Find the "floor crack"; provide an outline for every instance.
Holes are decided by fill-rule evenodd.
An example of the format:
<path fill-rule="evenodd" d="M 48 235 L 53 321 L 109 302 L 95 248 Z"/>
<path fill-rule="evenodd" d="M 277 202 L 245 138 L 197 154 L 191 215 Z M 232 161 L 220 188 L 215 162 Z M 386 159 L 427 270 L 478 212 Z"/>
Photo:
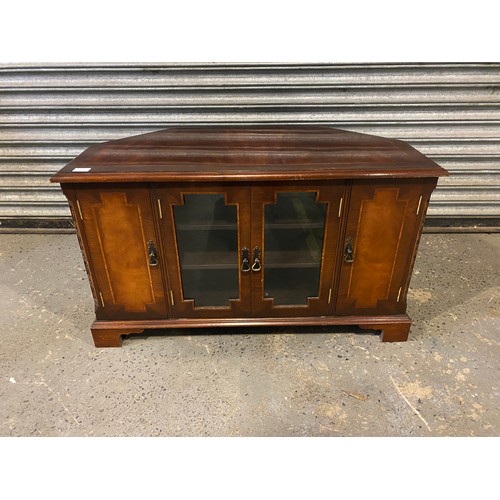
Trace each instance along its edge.
<path fill-rule="evenodd" d="M 415 408 L 401 391 L 400 389 L 394 380 L 392 376 L 390 376 L 390 378 L 394 386 L 399 394 L 402 398 L 408 405 L 413 411 L 422 421 L 426 426 L 430 432 L 432 432 L 431 428 L 427 422 L 421 414 L 419 410 Z"/>

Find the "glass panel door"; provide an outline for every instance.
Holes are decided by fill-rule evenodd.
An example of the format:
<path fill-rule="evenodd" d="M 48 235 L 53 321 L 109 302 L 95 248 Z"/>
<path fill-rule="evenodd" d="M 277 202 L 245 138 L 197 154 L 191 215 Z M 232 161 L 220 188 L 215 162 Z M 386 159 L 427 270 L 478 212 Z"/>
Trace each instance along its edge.
<path fill-rule="evenodd" d="M 333 279 L 338 248 L 342 201 L 344 194 L 344 183 L 321 183 L 321 185 L 297 184 L 286 186 L 271 185 L 252 188 L 252 246 L 253 265 L 257 257 L 257 266 L 252 266 L 252 306 L 254 314 L 262 317 L 269 316 L 309 316 L 330 314 L 334 298 Z M 260 219 L 254 219 L 258 213 Z"/>
<path fill-rule="evenodd" d="M 224 194 L 184 194 L 184 205 L 173 207 L 176 236 L 183 295 L 184 299 L 193 300 L 195 307 L 228 307 L 231 299 L 238 299 L 239 291 L 238 242 L 237 213 L 237 207 L 233 205 L 225 205 Z"/>
<path fill-rule="evenodd" d="M 170 306 L 173 317 L 214 318 L 248 316 L 251 312 L 250 272 L 242 272 L 242 251 L 250 245 L 250 189 L 246 187 L 208 185 L 204 187 L 168 188 L 155 190 L 156 200 L 162 233 L 162 240 L 166 253 Z"/>
<path fill-rule="evenodd" d="M 326 216 L 326 203 L 316 203 L 316 192 L 279 192 L 276 198 L 276 203 L 266 205 L 264 211 L 264 252 L 265 256 L 264 277 L 264 298 L 274 298 L 274 305 L 299 305 L 306 306 L 309 297 L 318 297 Z"/>

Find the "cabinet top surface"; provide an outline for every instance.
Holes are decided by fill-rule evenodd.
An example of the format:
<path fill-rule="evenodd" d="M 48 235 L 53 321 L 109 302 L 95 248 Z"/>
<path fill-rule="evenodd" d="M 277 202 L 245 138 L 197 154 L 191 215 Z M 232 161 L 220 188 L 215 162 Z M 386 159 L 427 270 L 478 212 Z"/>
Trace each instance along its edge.
<path fill-rule="evenodd" d="M 447 175 L 447 171 L 403 141 L 346 131 L 326 126 L 214 126 L 176 127 L 94 145 L 88 148 L 51 178 L 52 182 L 70 183 L 91 182 L 245 181 L 288 180 L 318 180 L 369 177 L 437 177 Z"/>

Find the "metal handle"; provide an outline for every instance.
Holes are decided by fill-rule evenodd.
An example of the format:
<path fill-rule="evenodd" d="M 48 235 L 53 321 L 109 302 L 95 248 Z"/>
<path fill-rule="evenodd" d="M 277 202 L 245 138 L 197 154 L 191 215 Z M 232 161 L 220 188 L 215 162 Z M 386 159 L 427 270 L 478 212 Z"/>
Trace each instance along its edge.
<path fill-rule="evenodd" d="M 253 272 L 258 272 L 262 269 L 261 262 L 261 252 L 259 247 L 255 247 L 253 250 L 253 261 L 252 268 L 251 268 Z"/>
<path fill-rule="evenodd" d="M 241 249 L 241 272 L 249 272 L 251 268 L 250 266 L 249 259 L 249 249 L 245 247 Z"/>
<path fill-rule="evenodd" d="M 352 263 L 354 260 L 354 252 L 353 243 L 351 238 L 348 238 L 345 245 L 344 259 L 346 263 Z"/>
<path fill-rule="evenodd" d="M 157 250 L 156 252 L 155 244 L 151 239 L 147 244 L 149 266 L 154 267 L 158 265 Z"/>

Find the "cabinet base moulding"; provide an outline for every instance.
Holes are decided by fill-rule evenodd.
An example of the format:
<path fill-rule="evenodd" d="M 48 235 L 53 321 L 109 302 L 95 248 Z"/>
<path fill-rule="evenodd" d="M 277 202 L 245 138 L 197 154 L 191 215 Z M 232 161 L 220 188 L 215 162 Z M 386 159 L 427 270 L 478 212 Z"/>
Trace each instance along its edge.
<path fill-rule="evenodd" d="M 331 317 L 263 318 L 228 318 L 223 320 L 219 319 L 191 319 L 187 318 L 163 320 L 95 321 L 91 328 L 94 343 L 96 347 L 120 347 L 122 343 L 122 336 L 133 334 L 148 334 L 144 331 L 150 330 L 196 328 L 252 327 L 293 326 L 303 327 L 312 326 L 357 326 L 364 329 L 381 331 L 381 342 L 398 342 L 407 340 L 412 320 L 406 315 L 393 316 L 373 317 L 369 318 L 357 316 Z"/>
<path fill-rule="evenodd" d="M 121 347 L 122 343 L 122 336 L 133 334 L 140 334 L 144 332 L 144 328 L 103 328 L 98 326 L 94 323 L 91 329 L 95 347 Z"/>
<path fill-rule="evenodd" d="M 381 333 L 380 337 L 382 342 L 402 342 L 407 341 L 411 324 L 411 320 L 408 318 L 406 322 L 391 323 L 377 324 L 359 324 L 360 328 L 365 329 L 381 330 Z"/>

